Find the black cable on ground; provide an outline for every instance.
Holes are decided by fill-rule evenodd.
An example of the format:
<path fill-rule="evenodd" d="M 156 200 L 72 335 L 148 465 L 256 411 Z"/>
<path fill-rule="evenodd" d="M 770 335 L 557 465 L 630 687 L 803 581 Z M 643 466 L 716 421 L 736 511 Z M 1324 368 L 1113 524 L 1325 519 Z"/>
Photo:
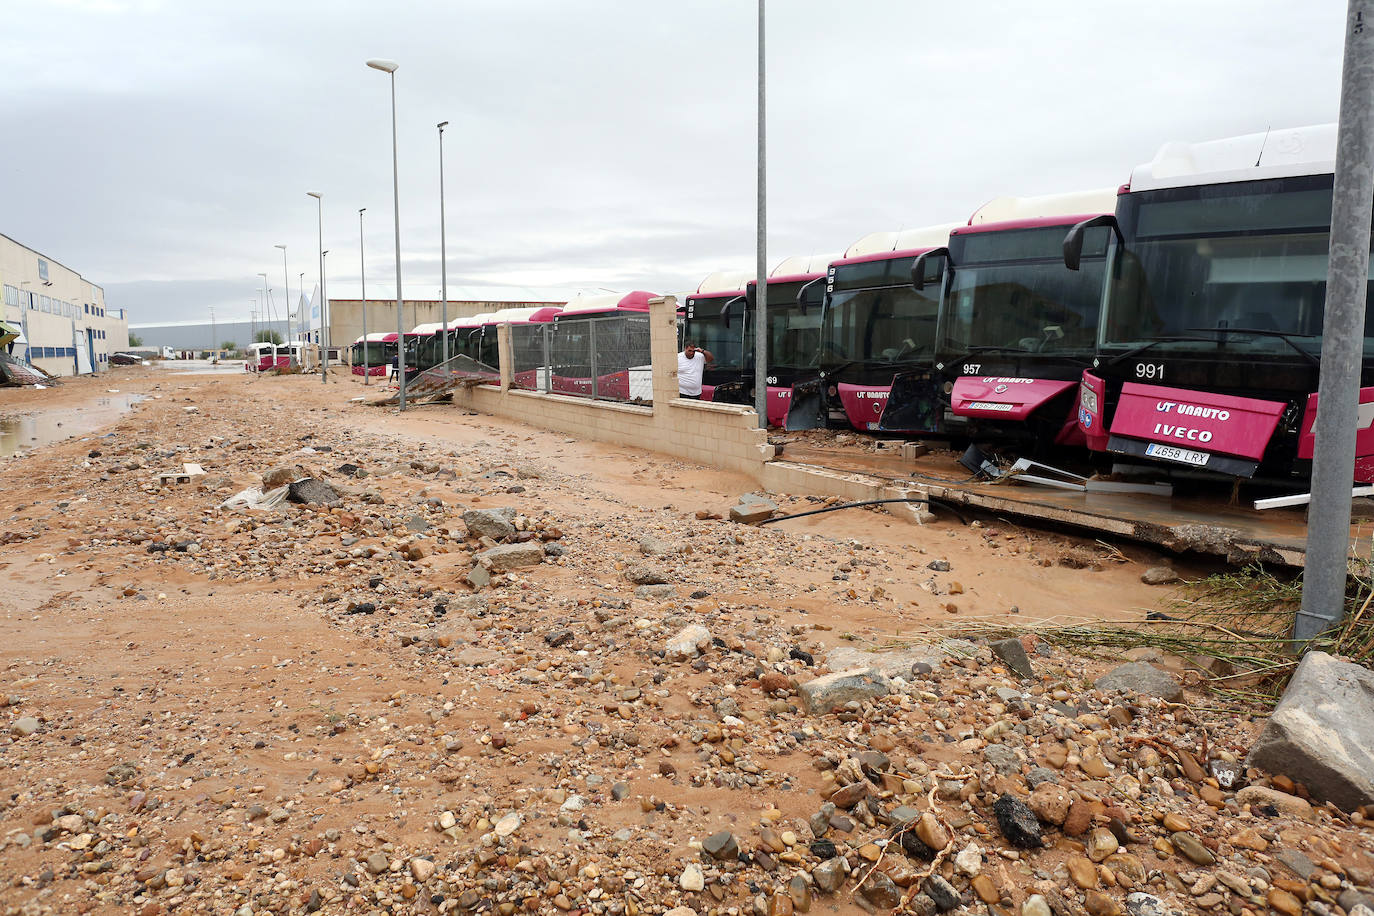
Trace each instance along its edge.
<path fill-rule="evenodd" d="M 908 497 L 871 500 L 840 504 L 794 514 L 771 518 L 762 521 L 758 524 L 763 525 L 851 508 L 896 503 L 921 504 L 931 509 L 938 507 L 954 514 L 963 524 L 967 524 L 967 519 L 953 506 L 945 502 L 927 497 Z"/>

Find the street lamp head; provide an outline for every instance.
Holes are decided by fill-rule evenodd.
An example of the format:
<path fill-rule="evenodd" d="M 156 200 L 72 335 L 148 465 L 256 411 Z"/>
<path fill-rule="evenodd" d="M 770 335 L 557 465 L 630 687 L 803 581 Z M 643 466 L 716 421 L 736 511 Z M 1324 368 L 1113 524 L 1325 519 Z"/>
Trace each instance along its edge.
<path fill-rule="evenodd" d="M 442 121 L 444 122 L 439 122 L 437 126 L 440 132 L 442 133 L 443 129 L 450 123 L 447 121 Z"/>
<path fill-rule="evenodd" d="M 322 194 L 319 192 L 310 191 L 306 192 L 308 196 L 318 199 L 322 199 Z"/>
<path fill-rule="evenodd" d="M 364 207 L 365 208 L 360 208 L 358 212 L 361 214 L 364 212 L 365 212 L 366 208 Z"/>
<path fill-rule="evenodd" d="M 273 246 L 283 250 L 284 252 L 287 248 L 287 245 L 283 244 L 277 244 Z"/>
<path fill-rule="evenodd" d="M 366 63 L 368 67 L 378 70 L 390 73 L 394 73 L 398 68 L 399 64 L 391 60 L 381 59 L 369 59 Z"/>

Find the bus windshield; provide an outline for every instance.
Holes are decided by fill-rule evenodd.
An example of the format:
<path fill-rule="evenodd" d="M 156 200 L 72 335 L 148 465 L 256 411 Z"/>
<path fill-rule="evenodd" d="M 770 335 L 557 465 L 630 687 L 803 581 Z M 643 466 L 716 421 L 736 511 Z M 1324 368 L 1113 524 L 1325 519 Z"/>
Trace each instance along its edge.
<path fill-rule="evenodd" d="M 1051 227 L 953 235 L 950 240 L 952 271 L 942 334 L 943 349 L 959 351 L 989 347 L 1007 352 L 1064 355 L 1089 355 L 1095 348 L 1110 229 L 1103 226 L 1086 233 L 1079 271 L 1070 271 L 1063 263 L 1062 245 L 1068 226 Z"/>
<path fill-rule="evenodd" d="M 690 297 L 687 303 L 685 340 L 691 340 L 714 356 L 713 369 L 744 369 L 745 348 L 744 344 L 750 329 L 743 295 L 709 297 Z M 729 303 L 729 326 L 721 317 L 722 307 Z"/>
<path fill-rule="evenodd" d="M 812 283 L 802 282 L 768 283 L 767 317 L 769 330 L 768 361 L 771 367 L 800 369 L 816 366 L 819 354 L 820 346 L 822 280 Z M 805 302 L 798 302 L 798 296 L 805 290 Z"/>
<path fill-rule="evenodd" d="M 1323 327 L 1332 196 L 1331 174 L 1142 192 L 1122 198 L 1119 218 L 1127 246 L 1113 265 L 1108 288 L 1103 342 L 1107 346 L 1132 347 L 1150 345 L 1163 350 L 1222 350 L 1238 353 L 1319 353 Z M 1374 312 L 1366 312 L 1365 353 L 1374 352 Z"/>
<path fill-rule="evenodd" d="M 940 291 L 938 278 L 943 271 L 944 256 L 927 258 L 925 274 L 934 281 L 918 291 L 911 285 L 910 272 L 915 258 L 908 257 L 838 266 L 832 269 L 822 320 L 819 362 L 827 367 L 846 363 L 889 364 L 931 357 L 935 339 Z"/>

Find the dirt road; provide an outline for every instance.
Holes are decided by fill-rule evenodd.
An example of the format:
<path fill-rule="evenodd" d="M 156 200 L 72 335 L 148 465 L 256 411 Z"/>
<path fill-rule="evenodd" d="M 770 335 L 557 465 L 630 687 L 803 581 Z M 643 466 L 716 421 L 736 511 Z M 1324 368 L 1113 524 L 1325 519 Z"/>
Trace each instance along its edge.
<path fill-rule="evenodd" d="M 0 726 L 0 905 L 5 913 L 594 912 L 855 912 L 940 902 L 944 889 L 1012 911 L 1065 875 L 1085 847 L 1068 836 L 1034 855 L 1005 843 L 991 800 L 1030 787 L 989 749 L 1014 727 L 1023 765 L 1054 768 L 1099 825 L 1117 817 L 1140 846 L 1070 895 L 1100 909 L 1133 888 L 1171 896 L 1200 861 L 1149 848 L 1163 811 L 1232 851 L 1238 829 L 1316 837 L 1352 888 L 1369 869 L 1370 830 L 1319 818 L 1251 826 L 1248 813 L 1222 824 L 1198 795 L 1169 788 L 1178 771 L 1127 751 L 1128 729 L 1167 731 L 1179 742 L 1204 727 L 1213 746 L 1235 759 L 1255 727 L 1233 716 L 1197 717 L 1148 700 L 1109 721 L 1115 701 L 1087 686 L 1106 664 L 1033 651 L 1038 680 L 1022 683 L 984 647 L 940 642 L 936 629 L 972 619 L 1137 618 L 1162 607 L 1171 592 L 1139 582 L 1158 555 L 988 521 L 915 527 L 876 510 L 850 510 L 753 529 L 717 518 L 751 482 L 665 457 L 609 448 L 433 405 L 400 415 L 354 403 L 356 381 L 185 375 L 131 367 L 49 391 L 0 392 L 0 414 L 80 409 L 112 394 L 146 396 L 106 427 L 1 461 L 10 500 L 0 528 Z M 852 664 L 856 649 L 903 648 L 882 657 L 897 681 L 821 713 L 798 685 Z M 281 465 L 334 487 L 338 504 L 226 510 L 219 505 Z M 511 533 L 482 542 L 464 512 L 507 509 Z M 886 827 L 930 809 L 919 850 Z M 1079 717 L 1038 727 L 1040 703 L 1078 702 Z M 189 483 L 158 486 L 156 476 L 191 461 L 207 472 Z M 534 562 L 505 569 L 503 540 Z M 847 804 L 822 805 L 838 787 L 859 793 Z M 780 497 L 784 510 L 813 508 L 815 501 Z"/>

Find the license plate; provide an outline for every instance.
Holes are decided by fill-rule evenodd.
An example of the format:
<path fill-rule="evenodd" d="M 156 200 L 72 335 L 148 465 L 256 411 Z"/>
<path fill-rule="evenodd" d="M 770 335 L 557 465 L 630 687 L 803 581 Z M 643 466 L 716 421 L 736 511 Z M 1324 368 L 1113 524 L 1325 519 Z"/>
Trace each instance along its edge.
<path fill-rule="evenodd" d="M 1146 449 L 1146 456 L 1198 466 L 1205 466 L 1210 458 L 1210 453 L 1186 449 L 1151 442 Z"/>

